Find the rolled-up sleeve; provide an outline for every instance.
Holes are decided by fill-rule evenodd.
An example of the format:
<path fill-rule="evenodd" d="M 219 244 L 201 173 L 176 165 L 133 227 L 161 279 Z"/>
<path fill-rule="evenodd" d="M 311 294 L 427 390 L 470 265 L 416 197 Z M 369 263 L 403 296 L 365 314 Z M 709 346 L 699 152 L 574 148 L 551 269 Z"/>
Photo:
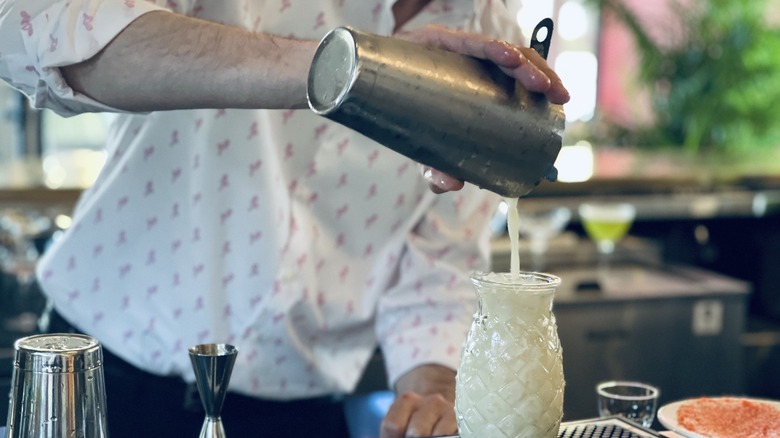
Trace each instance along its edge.
<path fill-rule="evenodd" d="M 0 78 L 29 97 L 31 104 L 37 108 L 48 108 L 64 116 L 88 112 L 111 111 L 115 110 L 71 89 L 63 78 L 59 68 L 88 60 L 99 52 L 127 26 L 135 19 L 148 12 L 167 9 L 143 0 L 0 0 Z"/>

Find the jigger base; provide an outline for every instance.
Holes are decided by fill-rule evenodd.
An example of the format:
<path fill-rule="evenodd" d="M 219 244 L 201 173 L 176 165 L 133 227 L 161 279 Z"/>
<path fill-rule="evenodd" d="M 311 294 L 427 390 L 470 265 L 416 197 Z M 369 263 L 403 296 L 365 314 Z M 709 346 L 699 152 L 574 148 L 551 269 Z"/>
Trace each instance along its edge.
<path fill-rule="evenodd" d="M 200 438 L 225 438 L 225 433 L 222 421 L 220 417 L 215 418 L 207 417 L 204 421 L 199 437 Z"/>

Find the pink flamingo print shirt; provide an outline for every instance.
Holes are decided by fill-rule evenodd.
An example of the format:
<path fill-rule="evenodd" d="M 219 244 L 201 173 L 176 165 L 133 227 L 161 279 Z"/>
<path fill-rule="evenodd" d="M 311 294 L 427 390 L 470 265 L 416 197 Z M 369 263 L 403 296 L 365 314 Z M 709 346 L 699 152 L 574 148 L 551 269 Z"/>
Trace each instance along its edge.
<path fill-rule="evenodd" d="M 186 347 L 197 343 L 214 342 L 235 344 L 240 351 L 231 381 L 231 390 L 262 397 L 288 399 L 352 391 L 377 345 L 382 346 L 391 385 L 404 372 L 427 362 L 457 368 L 462 344 L 477 303 L 468 278 L 470 271 L 489 268 L 489 224 L 497 197 L 470 185 L 456 193 L 434 195 L 428 190 L 415 163 L 347 129 L 307 111 L 211 109 L 130 114 L 118 112 L 71 90 L 57 68 L 89 59 L 138 16 L 160 8 L 264 32 L 317 40 L 334 27 L 347 24 L 384 35 L 393 31 L 392 0 L 8 0 L 0 1 L 0 77 L 27 95 L 33 104 L 67 115 L 88 111 L 113 112 L 106 151 L 108 159 L 95 184 L 84 192 L 74 212 L 74 225 L 45 253 L 36 270 L 43 289 L 60 313 L 83 331 L 99 338 L 103 346 L 136 366 L 150 372 L 193 379 Z M 483 32 L 502 32 L 507 20 L 500 16 L 501 2 L 485 0 L 433 0 L 407 27 L 436 22 Z"/>

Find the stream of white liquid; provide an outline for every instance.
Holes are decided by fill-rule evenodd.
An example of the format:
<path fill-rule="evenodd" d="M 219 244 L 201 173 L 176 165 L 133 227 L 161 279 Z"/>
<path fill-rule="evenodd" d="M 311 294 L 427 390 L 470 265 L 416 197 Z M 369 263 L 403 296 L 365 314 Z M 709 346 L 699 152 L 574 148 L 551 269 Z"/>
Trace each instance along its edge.
<path fill-rule="evenodd" d="M 507 227 L 510 240 L 510 275 L 513 280 L 517 280 L 520 275 L 519 250 L 519 215 L 517 207 L 518 202 L 518 198 L 503 198 L 507 205 Z"/>

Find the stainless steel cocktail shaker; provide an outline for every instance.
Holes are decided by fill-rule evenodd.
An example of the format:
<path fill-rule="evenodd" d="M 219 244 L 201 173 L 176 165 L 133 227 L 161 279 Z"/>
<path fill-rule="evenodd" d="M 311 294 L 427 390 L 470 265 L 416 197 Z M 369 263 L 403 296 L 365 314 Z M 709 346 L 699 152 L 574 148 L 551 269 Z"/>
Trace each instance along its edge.
<path fill-rule="evenodd" d="M 15 341 L 15 357 L 6 434 L 6 438 L 63 438 L 68 437 L 103 438 L 108 436 L 102 350 L 99 342 L 93 338 L 77 334 L 47 334 L 30 336 Z"/>
<path fill-rule="evenodd" d="M 310 108 L 316 113 L 347 126 L 412 159 L 506 197 L 523 197 L 546 178 L 555 180 L 554 162 L 561 148 L 565 117 L 561 106 L 549 103 L 543 95 L 530 92 L 491 63 L 455 53 L 433 49 L 400 39 L 364 33 L 347 27 L 333 29 L 322 39 L 314 57 L 308 77 L 308 97 Z M 539 24 L 534 34 L 532 47 L 545 57 L 552 33 L 552 21 L 548 19 Z M 548 35 L 542 43 L 535 39 L 540 26 L 547 27 Z"/>

